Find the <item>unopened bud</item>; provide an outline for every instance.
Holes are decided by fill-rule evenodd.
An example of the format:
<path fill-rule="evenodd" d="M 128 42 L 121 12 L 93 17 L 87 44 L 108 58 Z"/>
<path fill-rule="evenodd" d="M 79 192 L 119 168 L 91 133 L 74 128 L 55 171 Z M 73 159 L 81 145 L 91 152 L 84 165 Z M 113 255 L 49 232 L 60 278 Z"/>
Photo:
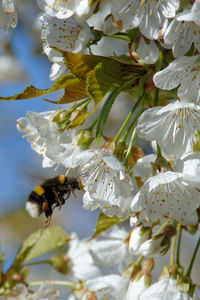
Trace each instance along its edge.
<path fill-rule="evenodd" d="M 93 140 L 92 132 L 88 130 L 81 130 L 73 137 L 72 142 L 73 144 L 78 146 L 83 150 L 84 150 L 88 149 L 91 144 Z"/>
<path fill-rule="evenodd" d="M 134 254 L 138 254 L 138 251 L 141 245 L 147 240 L 151 237 L 152 231 L 150 227 L 146 227 L 138 226 L 135 228 L 134 228 L 131 234 L 129 242 L 129 251 L 133 253 Z"/>
<path fill-rule="evenodd" d="M 71 268 L 71 261 L 68 257 L 62 256 L 55 256 L 51 258 L 50 262 L 53 268 L 59 272 L 63 274 L 68 274 L 66 273 L 70 272 Z"/>

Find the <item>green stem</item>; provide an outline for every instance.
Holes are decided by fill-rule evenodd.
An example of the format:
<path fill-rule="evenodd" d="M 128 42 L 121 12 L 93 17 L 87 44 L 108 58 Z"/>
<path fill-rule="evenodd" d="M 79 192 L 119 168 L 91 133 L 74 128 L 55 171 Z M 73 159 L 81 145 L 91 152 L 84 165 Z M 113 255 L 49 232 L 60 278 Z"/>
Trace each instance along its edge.
<path fill-rule="evenodd" d="M 190 262 L 189 266 L 186 272 L 186 277 L 189 277 L 192 269 L 195 258 L 198 251 L 198 249 L 200 245 L 200 236 L 197 242 L 196 246 L 193 253 L 192 258 Z"/>
<path fill-rule="evenodd" d="M 119 139 L 127 124 L 131 118 L 136 109 L 140 103 L 144 95 L 144 92 L 142 95 L 137 101 L 128 115 L 125 120 L 120 129 L 115 138 L 115 142 L 117 142 Z"/>
<path fill-rule="evenodd" d="M 126 155 L 125 160 L 125 164 L 124 162 L 125 166 L 128 166 L 128 162 L 132 149 L 132 148 L 136 134 L 136 128 L 134 128 L 131 138 L 128 149 Z"/>
<path fill-rule="evenodd" d="M 158 88 L 155 88 L 154 102 L 154 106 L 158 106 L 159 90 Z"/>
<path fill-rule="evenodd" d="M 173 237 L 172 242 L 171 248 L 170 261 L 170 265 L 173 266 L 174 264 L 174 260 L 175 254 L 176 244 L 177 234 Z"/>
<path fill-rule="evenodd" d="M 111 35 L 107 34 L 103 34 L 104 37 L 108 37 L 111 38 L 109 37 L 113 38 L 120 39 L 130 42 L 130 40 L 128 36 L 124 34 L 115 34 Z"/>
<path fill-rule="evenodd" d="M 134 265 L 139 266 L 140 266 L 141 263 L 144 258 L 144 257 L 145 256 L 141 255 L 134 264 Z"/>
<path fill-rule="evenodd" d="M 46 264 L 50 264 L 51 266 L 51 262 L 48 260 L 42 260 L 44 261 L 40 261 L 29 263 L 23 264 L 23 267 L 31 266 L 35 265 Z"/>
<path fill-rule="evenodd" d="M 91 101 L 92 100 L 89 96 L 89 98 L 87 98 L 84 100 L 80 102 L 76 105 L 71 108 L 71 112 L 73 112 L 75 110 L 79 107 L 83 105 L 88 105 Z"/>
<path fill-rule="evenodd" d="M 52 284 L 52 283 L 56 285 L 63 286 L 71 286 L 72 288 L 76 286 L 76 283 L 68 281 L 62 281 L 54 280 L 56 281 L 52 280 L 54 281 L 50 280 L 45 280 L 41 281 L 34 281 L 29 283 L 29 286 L 38 286 L 45 282 L 46 283 Z"/>
<path fill-rule="evenodd" d="M 178 235 L 177 244 L 176 259 L 176 263 L 179 267 L 180 265 L 180 246 L 182 233 L 182 229 L 180 224 L 178 224 L 177 227 Z"/>
<path fill-rule="evenodd" d="M 130 125 L 122 138 L 121 141 L 125 143 L 128 136 L 133 127 L 141 114 L 142 114 L 145 109 L 146 108 L 142 108 L 136 115 L 132 121 Z"/>
<path fill-rule="evenodd" d="M 156 233 L 155 235 L 157 235 L 163 232 L 163 231 L 168 224 L 172 222 L 172 221 L 170 218 Z"/>

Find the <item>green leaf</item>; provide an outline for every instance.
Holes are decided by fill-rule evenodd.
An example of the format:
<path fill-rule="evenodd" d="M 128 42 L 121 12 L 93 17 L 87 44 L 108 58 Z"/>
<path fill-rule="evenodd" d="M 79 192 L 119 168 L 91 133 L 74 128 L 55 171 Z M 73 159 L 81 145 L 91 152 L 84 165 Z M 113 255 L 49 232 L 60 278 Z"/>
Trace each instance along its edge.
<path fill-rule="evenodd" d="M 26 88 L 23 92 L 13 95 L 14 96 L 2 97 L 0 95 L 0 100 L 6 101 L 9 100 L 23 100 L 27 99 L 34 98 L 45 95 L 58 90 L 69 87 L 68 90 L 70 90 L 70 87 L 73 88 L 73 86 L 77 80 L 74 76 L 70 74 L 71 75 L 64 75 L 59 77 L 52 86 L 48 89 L 39 89 L 31 85 L 31 86 L 26 87 Z M 77 81 L 76 84 L 75 88 L 77 88 L 77 83 L 78 85 Z M 79 83 L 80 85 L 80 80 Z M 53 102 L 56 103 L 58 102 Z"/>
<path fill-rule="evenodd" d="M 86 87 L 85 82 L 82 81 L 77 78 L 74 78 L 70 81 L 68 81 L 68 84 L 65 88 L 64 94 L 62 96 L 58 101 L 56 101 L 57 104 L 61 104 L 73 102 L 86 98 L 88 95 L 86 92 Z"/>
<path fill-rule="evenodd" d="M 105 58 L 101 56 L 89 55 L 80 54 L 64 51 L 56 49 L 58 51 L 62 53 L 64 60 L 64 62 L 68 70 L 76 77 L 82 80 L 86 80 L 88 73 L 92 70 Z"/>
<path fill-rule="evenodd" d="M 110 227 L 114 225 L 122 222 L 129 218 L 129 217 L 122 218 L 118 218 L 117 216 L 110 217 L 106 216 L 103 212 L 100 212 L 98 217 L 97 219 L 95 231 L 92 237 L 90 238 L 92 239 L 96 238 L 98 236 L 103 232 Z"/>
<path fill-rule="evenodd" d="M 24 240 L 20 248 L 16 257 L 15 264 L 20 264 L 26 262 L 47 252 L 55 248 L 59 247 L 63 245 L 69 240 L 70 240 L 69 236 L 65 233 L 61 227 L 57 226 L 51 226 L 53 227 L 48 227 L 45 229 L 40 229 L 31 234 L 26 240 Z"/>
<path fill-rule="evenodd" d="M 110 94 L 106 100 L 101 110 L 98 121 L 96 129 L 96 139 L 98 145 L 101 136 L 102 136 L 105 125 L 109 114 L 112 106 L 115 100 L 119 93 L 120 93 L 121 89 L 117 88 L 112 92 Z"/>
<path fill-rule="evenodd" d="M 98 105 L 105 95 L 113 86 L 117 81 L 119 77 L 120 73 L 120 64 L 112 60 L 106 60 L 104 59 L 88 74 L 86 82 L 87 90 L 89 94 L 93 99 L 95 103 L 95 107 Z"/>

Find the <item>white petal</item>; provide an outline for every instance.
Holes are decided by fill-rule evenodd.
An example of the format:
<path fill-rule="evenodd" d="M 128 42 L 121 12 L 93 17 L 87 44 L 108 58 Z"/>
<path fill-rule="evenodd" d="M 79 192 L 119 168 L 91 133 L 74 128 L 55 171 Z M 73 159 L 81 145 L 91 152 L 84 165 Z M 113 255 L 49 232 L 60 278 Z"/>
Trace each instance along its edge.
<path fill-rule="evenodd" d="M 144 224 L 153 224 L 156 222 L 161 223 L 168 219 L 173 219 L 182 224 L 189 225 L 196 224 L 198 220 L 196 210 L 200 205 L 200 193 L 199 195 L 200 187 L 200 180 L 193 176 L 185 175 L 181 173 L 169 172 L 164 172 L 166 173 L 161 173 L 147 180 L 143 186 L 133 199 L 131 205 L 131 210 L 136 214 L 138 219 L 138 223 L 141 222 Z"/>
<path fill-rule="evenodd" d="M 94 291 L 96 296 L 98 300 L 110 299 L 115 300 L 123 299 L 127 288 L 128 286 L 128 280 L 118 275 L 117 275 L 111 274 L 113 275 L 109 275 L 102 277 L 100 277 L 90 280 L 89 279 L 86 283 L 87 290 Z"/>
<path fill-rule="evenodd" d="M 74 14 L 76 6 L 77 6 L 77 0 L 72 0 L 68 1 L 62 0 L 57 1 L 55 0 L 37 0 L 38 6 L 45 12 L 50 16 L 55 17 L 62 19 L 68 18 L 72 16 Z"/>
<path fill-rule="evenodd" d="M 156 140 L 163 151 L 167 154 L 181 155 L 192 148 L 194 140 L 195 130 L 200 130 L 200 107 L 192 103 L 184 103 L 177 101 L 175 103 L 171 103 L 164 107 L 155 107 L 146 111 L 142 114 L 138 120 L 137 130 L 137 134 L 142 138 L 149 140 Z"/>
<path fill-rule="evenodd" d="M 137 52 L 139 56 L 145 64 L 153 64 L 157 61 L 158 57 L 159 51 L 154 41 L 151 40 L 148 45 L 145 41 L 143 37 L 141 37 L 139 45 L 137 49 Z"/>
<path fill-rule="evenodd" d="M 188 56 L 182 56 L 170 63 L 167 68 L 166 68 L 161 71 L 156 73 L 153 78 L 155 85 L 160 88 L 166 90 L 170 90 L 180 85 L 178 89 L 178 96 L 181 101 L 198 103 L 200 99 L 200 91 L 199 87 L 200 81 L 200 74 L 199 70 L 200 60 L 200 55 L 194 56 L 186 57 Z"/>

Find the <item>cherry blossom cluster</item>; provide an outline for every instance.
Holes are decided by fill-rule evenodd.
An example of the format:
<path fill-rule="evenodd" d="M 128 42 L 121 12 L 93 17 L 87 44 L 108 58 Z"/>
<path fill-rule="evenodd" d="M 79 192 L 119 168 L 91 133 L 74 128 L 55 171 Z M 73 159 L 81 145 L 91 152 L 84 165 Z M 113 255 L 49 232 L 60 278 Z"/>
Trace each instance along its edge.
<path fill-rule="evenodd" d="M 103 107 L 96 120 L 89 128 L 83 121 L 72 127 L 66 125 L 85 112 L 88 104 L 87 99 L 83 101 L 83 105 L 75 104 L 69 108 L 65 107 L 38 113 L 29 110 L 26 116 L 17 120 L 17 129 L 27 140 L 34 151 L 41 155 L 43 168 L 50 168 L 65 171 L 64 175 L 78 178 L 82 188 L 83 208 L 92 211 L 98 209 L 102 218 L 101 234 L 90 239 L 81 240 L 73 233 L 68 244 L 68 250 L 65 255 L 51 257 L 50 265 L 65 276 L 66 284 L 72 288 L 68 300 L 110 300 L 200 299 L 200 289 L 197 282 L 193 283 L 190 277 L 192 265 L 197 251 L 191 254 L 191 264 L 186 266 L 180 262 L 180 242 L 183 232 L 199 233 L 198 226 L 200 215 L 200 64 L 200 1 L 157 0 L 36 0 L 41 13 L 37 19 L 41 27 L 41 40 L 44 53 L 52 64 L 49 78 L 55 82 L 71 71 L 63 53 L 81 54 L 92 60 L 97 51 L 102 51 L 102 43 L 110 43 L 110 38 L 126 44 L 123 55 L 119 56 L 114 50 L 111 58 L 121 62 L 130 59 L 131 63 L 126 65 L 127 70 L 133 66 L 143 68 L 136 81 L 131 81 L 130 72 L 126 77 L 120 77 L 124 90 L 132 99 L 134 107 L 125 120 L 116 136 L 108 136 L 106 132 L 95 140 L 94 128 L 100 126 L 107 107 Z M 13 0 L 1 0 L 0 5 L 0 26 L 7 30 L 17 24 L 17 13 Z M 40 288 L 30 296 L 34 299 L 57 299 L 58 292 L 55 286 L 49 283 L 43 283 Z M 157 257 L 165 255 L 170 250 L 171 256 L 169 266 L 164 266 L 159 279 L 151 277 Z M 29 299 L 30 289 L 22 284 L 15 286 L 13 293 L 22 299 Z M 33 218 L 39 217 L 36 209 L 27 204 L 26 209 Z M 146 155 L 137 144 L 145 140 L 150 149 Z M 108 90 L 103 99 L 107 104 L 112 94 Z M 149 100 L 153 92 L 153 103 Z M 89 112 L 87 121 L 91 123 Z M 109 271 L 105 272 L 105 267 L 110 267 Z M 198 239 L 196 251 L 200 243 Z"/>

